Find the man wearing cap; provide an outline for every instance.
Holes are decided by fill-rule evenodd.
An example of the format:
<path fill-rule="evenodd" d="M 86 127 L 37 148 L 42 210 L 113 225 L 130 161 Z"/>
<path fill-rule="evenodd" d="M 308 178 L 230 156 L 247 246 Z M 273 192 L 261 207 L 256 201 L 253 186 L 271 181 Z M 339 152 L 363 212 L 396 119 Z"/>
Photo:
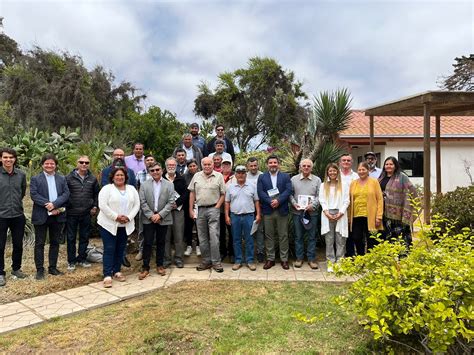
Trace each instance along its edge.
<path fill-rule="evenodd" d="M 192 136 L 192 144 L 200 149 L 203 156 L 207 156 L 205 139 L 201 136 L 199 134 L 199 125 L 196 123 L 192 123 L 190 126 L 190 133 Z"/>
<path fill-rule="evenodd" d="M 257 157 L 249 157 L 246 164 L 247 172 L 247 176 L 246 181 L 255 185 L 256 188 L 257 182 L 258 178 L 262 173 L 259 169 L 259 163 Z M 265 248 L 263 227 L 263 223 L 259 223 L 257 230 L 254 234 L 255 242 L 256 240 L 257 257 L 257 261 L 260 263 L 264 262 L 265 258 Z"/>
<path fill-rule="evenodd" d="M 202 159 L 202 171 L 196 173 L 193 177 L 188 187 L 190 191 L 190 196 L 189 211 L 190 217 L 197 220 L 197 229 L 202 258 L 202 262 L 195 268 L 200 271 L 212 268 L 217 272 L 223 272 L 223 268 L 220 261 L 219 240 L 220 225 L 219 227 L 220 208 L 224 202 L 225 192 L 225 186 L 222 174 L 213 171 L 213 160 L 208 157 Z M 193 208 L 195 201 L 198 207 L 197 217 Z"/>
<path fill-rule="evenodd" d="M 295 238 L 296 260 L 293 266 L 299 268 L 303 265 L 304 253 L 304 235 L 306 230 L 308 236 L 307 249 L 307 257 L 309 266 L 313 269 L 317 269 L 316 256 L 316 245 L 317 213 L 317 209 L 319 205 L 319 191 L 321 183 L 320 178 L 312 174 L 313 162 L 309 159 L 303 159 L 300 163 L 300 174 L 291 178 L 293 193 L 290 197 L 291 207 L 291 212 L 293 215 L 293 219 Z M 307 218 L 298 218 L 303 213 Z"/>
<path fill-rule="evenodd" d="M 369 176 L 373 178 L 378 179 L 382 171 L 382 169 L 376 167 L 377 159 L 376 154 L 373 152 L 367 152 L 364 156 L 369 167 Z"/>
<path fill-rule="evenodd" d="M 274 155 L 270 155 L 267 159 L 268 172 L 259 176 L 257 183 L 257 190 L 262 209 L 265 233 L 265 241 L 267 260 L 263 268 L 268 270 L 275 265 L 275 239 L 279 240 L 280 256 L 281 264 L 283 269 L 289 270 L 288 257 L 289 248 L 288 235 L 288 215 L 289 211 L 288 204 L 288 200 L 292 190 L 291 180 L 288 174 L 279 171 L 280 161 L 278 157 Z"/>
<path fill-rule="evenodd" d="M 227 188 L 225 200 L 225 217 L 227 225 L 231 226 L 234 237 L 233 246 L 235 258 L 232 270 L 236 271 L 242 266 L 242 235 L 245 242 L 245 250 L 247 267 L 254 272 L 256 269 L 254 262 L 254 250 L 253 239 L 250 233 L 252 228 L 253 221 L 260 222 L 260 210 L 256 186 L 251 183 L 246 183 L 246 168 L 242 165 L 238 165 L 235 170 L 236 182 L 231 182 Z"/>

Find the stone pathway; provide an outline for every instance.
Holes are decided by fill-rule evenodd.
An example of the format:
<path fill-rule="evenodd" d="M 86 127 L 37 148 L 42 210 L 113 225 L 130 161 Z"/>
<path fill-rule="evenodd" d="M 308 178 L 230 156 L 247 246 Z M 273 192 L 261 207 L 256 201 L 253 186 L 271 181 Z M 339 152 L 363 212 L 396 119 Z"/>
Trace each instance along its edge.
<path fill-rule="evenodd" d="M 182 281 L 209 280 L 237 280 L 290 281 L 350 282 L 355 280 L 349 277 L 337 278 L 332 274 L 326 273 L 326 263 L 320 262 L 318 270 L 311 270 L 306 263 L 299 270 L 290 266 L 290 270 L 283 270 L 279 264 L 269 270 L 263 270 L 262 265 L 258 265 L 257 271 L 250 271 L 245 265 L 238 271 L 231 271 L 232 264 L 224 264 L 224 273 L 217 273 L 211 270 L 198 272 L 195 268 L 198 264 L 186 264 L 183 269 L 169 268 L 166 276 L 159 276 L 154 271 L 144 280 L 140 281 L 137 274 L 128 275 L 126 282 L 113 281 L 113 287 L 108 289 L 103 288 L 102 281 L 71 289 L 6 304 L 0 306 L 0 334 L 43 322 L 55 317 L 68 315 L 104 306 L 157 290 Z"/>

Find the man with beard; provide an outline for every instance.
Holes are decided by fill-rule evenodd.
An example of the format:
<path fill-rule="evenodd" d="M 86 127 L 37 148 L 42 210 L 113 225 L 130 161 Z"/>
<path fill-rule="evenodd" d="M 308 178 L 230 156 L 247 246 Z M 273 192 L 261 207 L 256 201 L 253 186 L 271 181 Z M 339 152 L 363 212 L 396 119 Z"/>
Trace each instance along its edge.
<path fill-rule="evenodd" d="M 382 171 L 382 169 L 376 167 L 377 159 L 376 154 L 373 152 L 367 152 L 364 156 L 368 165 L 369 165 L 369 176 L 373 178 L 378 179 Z"/>
<path fill-rule="evenodd" d="M 126 167 L 124 157 L 125 159 L 125 154 L 123 150 L 118 148 L 113 151 L 113 161 L 111 165 L 103 169 L 101 175 L 101 185 L 102 187 L 109 184 L 109 176 L 114 167 L 125 167 L 127 168 L 128 180 L 128 185 L 136 186 L 136 180 L 135 173 L 132 169 Z"/>
<path fill-rule="evenodd" d="M 200 149 L 203 156 L 207 156 L 205 139 L 201 136 L 199 134 L 199 125 L 196 123 L 192 123 L 190 126 L 190 133 L 192 136 L 192 144 Z"/>

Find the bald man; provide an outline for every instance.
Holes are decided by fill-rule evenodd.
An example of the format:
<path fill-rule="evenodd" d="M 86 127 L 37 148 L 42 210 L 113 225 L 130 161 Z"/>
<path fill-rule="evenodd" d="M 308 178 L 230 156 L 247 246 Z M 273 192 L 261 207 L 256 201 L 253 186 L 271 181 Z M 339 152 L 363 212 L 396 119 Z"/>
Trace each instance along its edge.
<path fill-rule="evenodd" d="M 113 151 L 113 160 L 111 165 L 103 169 L 101 175 L 101 185 L 102 187 L 109 184 L 109 176 L 111 172 L 114 167 L 121 166 L 126 167 L 125 160 L 125 154 L 123 150 L 118 148 Z M 136 179 L 135 174 L 132 169 L 127 168 L 128 180 L 128 184 L 136 187 Z"/>

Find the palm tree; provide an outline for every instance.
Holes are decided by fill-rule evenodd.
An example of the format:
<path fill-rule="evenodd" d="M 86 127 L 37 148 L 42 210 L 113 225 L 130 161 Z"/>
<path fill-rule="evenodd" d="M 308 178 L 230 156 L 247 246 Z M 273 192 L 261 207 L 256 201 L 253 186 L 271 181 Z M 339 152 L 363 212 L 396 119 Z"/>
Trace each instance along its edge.
<path fill-rule="evenodd" d="M 351 108 L 351 99 L 349 91 L 345 89 L 330 93 L 326 91 L 314 96 L 306 129 L 300 138 L 300 150 L 284 159 L 282 163 L 282 169 L 291 173 L 298 173 L 300 160 L 307 157 L 314 162 L 313 173 L 319 176 L 324 176 L 324 172 L 326 165 L 330 162 L 336 162 L 345 151 L 344 147 L 338 142 L 340 132 L 348 128 L 350 120 Z"/>

